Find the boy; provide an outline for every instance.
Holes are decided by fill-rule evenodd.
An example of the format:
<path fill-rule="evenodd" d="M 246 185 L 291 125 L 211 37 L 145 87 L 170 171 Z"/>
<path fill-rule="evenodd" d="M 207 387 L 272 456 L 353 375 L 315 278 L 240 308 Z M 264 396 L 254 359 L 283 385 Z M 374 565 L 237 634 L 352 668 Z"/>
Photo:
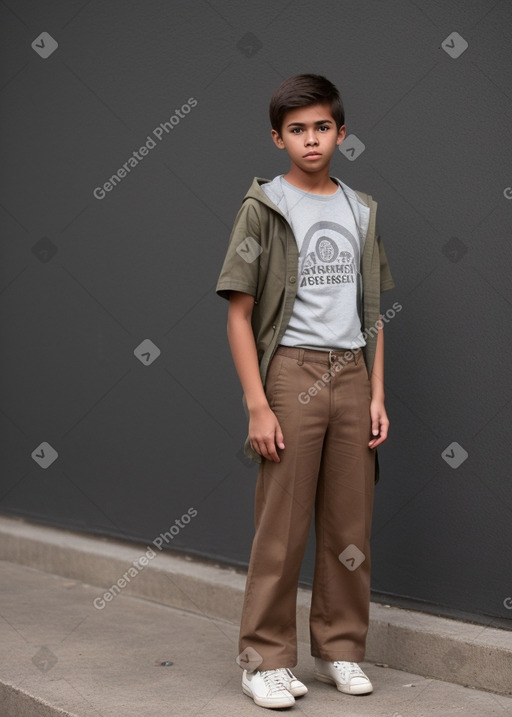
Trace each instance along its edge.
<path fill-rule="evenodd" d="M 300 568 L 315 508 L 316 558 L 310 617 L 311 654 L 315 657 L 315 677 L 349 694 L 367 694 L 374 688 L 357 663 L 364 658 L 370 603 L 370 536 L 374 486 L 378 478 L 375 448 L 386 440 L 389 424 L 384 405 L 382 322 L 380 318 L 380 292 L 394 287 L 382 244 L 375 230 L 376 202 L 368 195 L 354 191 L 329 173 L 331 156 L 345 138 L 344 107 L 336 87 L 322 76 L 307 74 L 287 78 L 273 94 L 270 105 L 271 135 L 276 147 L 286 150 L 290 161 L 289 173 L 268 180 L 255 178 L 236 217 L 216 291 L 229 301 L 227 336 L 243 391 L 243 404 L 250 424 L 243 452 L 260 464 L 255 497 L 255 529 L 241 621 L 238 663 L 243 668 L 242 689 L 258 705 L 269 708 L 289 707 L 308 690 L 290 671 L 297 664 L 296 599 Z"/>

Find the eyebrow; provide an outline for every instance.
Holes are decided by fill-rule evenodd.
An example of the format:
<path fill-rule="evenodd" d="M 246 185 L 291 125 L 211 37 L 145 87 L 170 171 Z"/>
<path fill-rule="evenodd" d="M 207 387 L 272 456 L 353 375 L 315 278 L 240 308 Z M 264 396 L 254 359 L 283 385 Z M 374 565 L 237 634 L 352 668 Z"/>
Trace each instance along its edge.
<path fill-rule="evenodd" d="M 326 120 L 320 120 L 315 122 L 314 124 L 316 125 L 333 124 L 333 121 L 328 119 L 324 119 Z M 305 123 L 296 122 L 292 122 L 287 125 L 287 127 L 297 126 L 298 127 L 304 127 Z"/>

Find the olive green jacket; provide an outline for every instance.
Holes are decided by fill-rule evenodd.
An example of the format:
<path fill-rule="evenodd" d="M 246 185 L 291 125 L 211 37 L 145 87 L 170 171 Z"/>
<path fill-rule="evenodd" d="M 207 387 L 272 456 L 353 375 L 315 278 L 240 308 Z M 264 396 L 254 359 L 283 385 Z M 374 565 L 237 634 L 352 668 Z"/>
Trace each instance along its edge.
<path fill-rule="evenodd" d="M 290 320 L 297 291 L 298 247 L 292 229 L 278 205 L 285 199 L 277 193 L 270 199 L 260 187 L 269 180 L 256 177 L 244 198 L 236 217 L 216 289 L 218 296 L 228 299 L 232 290 L 251 294 L 255 300 L 252 315 L 252 325 L 257 351 L 261 379 L 264 387 L 269 364 Z M 363 332 L 366 342 L 364 352 L 368 375 L 371 376 L 376 347 L 376 326 L 380 316 L 380 292 L 395 287 L 380 236 L 376 234 L 376 214 L 377 204 L 370 195 L 352 189 L 338 179 L 333 177 L 344 191 L 355 217 L 363 250 L 361 265 L 363 288 Z M 263 458 L 250 447 L 248 435 L 244 445 L 244 454 L 259 464 Z M 247 419 L 249 416 L 244 395 L 243 404 Z"/>

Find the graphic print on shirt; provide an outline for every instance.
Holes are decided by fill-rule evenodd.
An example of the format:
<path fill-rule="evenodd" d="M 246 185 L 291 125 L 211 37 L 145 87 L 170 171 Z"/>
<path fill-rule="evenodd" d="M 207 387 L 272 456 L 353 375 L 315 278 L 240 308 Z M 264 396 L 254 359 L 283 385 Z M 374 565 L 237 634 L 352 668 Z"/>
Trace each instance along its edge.
<path fill-rule="evenodd" d="M 311 226 L 304 238 L 299 255 L 299 287 L 302 292 L 309 290 L 315 292 L 327 286 L 350 287 L 356 287 L 357 307 L 357 313 L 361 317 L 361 299 L 360 246 L 354 235 L 343 226 L 335 222 L 321 221 Z"/>

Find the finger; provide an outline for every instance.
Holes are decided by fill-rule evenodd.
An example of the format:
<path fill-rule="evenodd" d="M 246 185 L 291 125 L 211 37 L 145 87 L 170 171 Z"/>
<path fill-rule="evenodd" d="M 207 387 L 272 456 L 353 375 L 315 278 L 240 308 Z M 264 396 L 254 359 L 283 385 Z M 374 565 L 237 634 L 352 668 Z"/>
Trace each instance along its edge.
<path fill-rule="evenodd" d="M 272 461 L 274 461 L 274 457 L 272 453 L 272 448 L 274 442 L 269 439 L 265 439 L 263 438 L 259 440 L 255 440 L 256 450 L 262 457 Z"/>
<path fill-rule="evenodd" d="M 379 429 L 379 437 L 383 437 L 385 441 L 388 436 L 388 432 L 390 423 L 389 420 L 385 419 L 383 421 L 382 419 Z"/>
<path fill-rule="evenodd" d="M 370 440 L 369 444 L 368 444 L 370 448 L 375 448 L 382 443 L 387 440 L 388 434 L 389 421 L 381 422 L 379 435 L 374 438 Z"/>
<path fill-rule="evenodd" d="M 273 439 L 267 443 L 265 447 L 267 452 L 267 457 L 271 460 L 275 462 L 280 462 L 280 459 L 277 453 L 276 447 Z"/>
<path fill-rule="evenodd" d="M 250 443 L 251 447 L 254 451 L 260 455 L 263 455 L 263 452 L 262 452 L 265 447 L 263 442 L 258 441 L 257 439 L 253 439 Z"/>
<path fill-rule="evenodd" d="M 276 437 L 276 443 L 279 448 L 284 449 L 285 447 L 283 434 L 279 424 L 277 424 L 275 435 Z"/>
<path fill-rule="evenodd" d="M 374 449 L 380 445 L 386 440 L 387 440 L 387 437 L 381 436 L 378 438 L 373 439 L 369 442 L 368 446 L 372 449 Z"/>

